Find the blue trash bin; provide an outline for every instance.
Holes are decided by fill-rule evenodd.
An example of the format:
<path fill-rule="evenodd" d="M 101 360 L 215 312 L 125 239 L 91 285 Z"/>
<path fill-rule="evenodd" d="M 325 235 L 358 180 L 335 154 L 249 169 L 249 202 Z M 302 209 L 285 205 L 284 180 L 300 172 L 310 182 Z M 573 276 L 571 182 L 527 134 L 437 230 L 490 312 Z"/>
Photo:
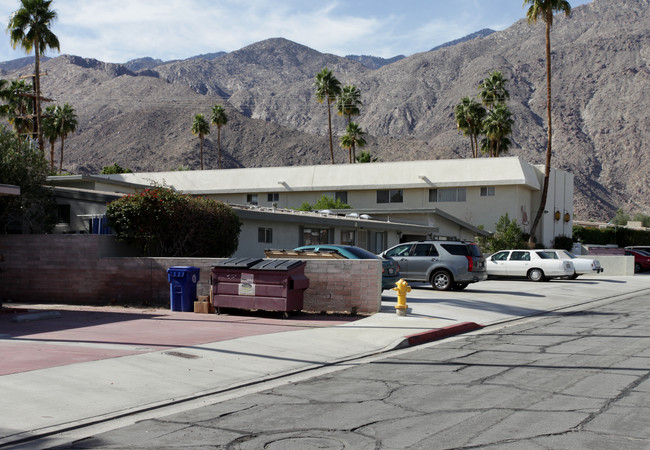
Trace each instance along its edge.
<path fill-rule="evenodd" d="M 167 270 L 168 280 L 170 283 L 170 305 L 172 311 L 193 312 L 194 308 L 194 301 L 197 299 L 196 290 L 200 275 L 200 268 L 188 266 L 176 266 L 171 267 Z"/>

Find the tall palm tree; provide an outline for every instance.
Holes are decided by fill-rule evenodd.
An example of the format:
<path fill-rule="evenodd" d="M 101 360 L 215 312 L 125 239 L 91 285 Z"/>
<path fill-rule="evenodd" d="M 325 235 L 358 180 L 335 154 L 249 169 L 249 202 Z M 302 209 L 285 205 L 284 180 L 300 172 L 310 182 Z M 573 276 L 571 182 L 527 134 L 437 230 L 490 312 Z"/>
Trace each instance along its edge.
<path fill-rule="evenodd" d="M 468 97 L 463 97 L 460 103 L 455 107 L 454 112 L 458 129 L 463 132 L 463 134 L 470 137 L 471 148 L 472 152 L 472 157 L 477 158 L 478 156 L 478 137 L 482 129 L 482 123 L 487 113 L 485 108 L 480 104 L 474 100 Z"/>
<path fill-rule="evenodd" d="M 533 244 L 536 230 L 546 205 L 549 184 L 552 149 L 551 143 L 552 139 L 551 110 L 551 35 L 550 33 L 553 22 L 554 13 L 558 12 L 563 13 L 568 17 L 571 13 L 571 7 L 568 1 L 564 0 L 524 0 L 523 7 L 530 5 L 527 11 L 526 16 L 529 23 L 536 23 L 540 18 L 545 24 L 546 71 L 547 79 L 547 116 L 548 126 L 547 149 L 544 180 L 541 200 L 540 204 L 531 227 L 529 245 Z"/>
<path fill-rule="evenodd" d="M 334 164 L 334 159 L 332 135 L 331 112 L 331 105 L 341 93 L 341 86 L 339 81 L 337 80 L 329 69 L 323 68 L 315 77 L 314 87 L 316 88 L 316 97 L 319 103 L 326 101 L 328 114 L 329 140 L 331 159 L 332 164 Z"/>
<path fill-rule="evenodd" d="M 360 99 L 361 98 L 361 94 L 358 88 L 353 85 L 347 85 L 342 88 L 341 93 L 337 98 L 336 103 L 338 114 L 346 117 L 349 124 L 353 115 L 356 116 L 360 114 L 360 107 L 363 105 Z"/>
<path fill-rule="evenodd" d="M 341 146 L 349 150 L 349 162 L 353 164 L 353 160 L 356 160 L 355 147 L 357 146 L 360 148 L 366 146 L 366 141 L 363 136 L 366 134 L 357 123 L 353 122 L 349 122 L 346 129 L 346 134 L 341 137 L 340 142 Z"/>
<path fill-rule="evenodd" d="M 191 132 L 199 137 L 200 141 L 200 167 L 202 171 L 204 167 L 203 164 L 203 145 L 205 136 L 210 133 L 210 128 L 209 124 L 205 118 L 203 114 L 195 114 L 191 128 Z"/>
<path fill-rule="evenodd" d="M 59 173 L 62 173 L 62 168 L 64 156 L 64 143 L 67 136 L 75 131 L 78 125 L 77 118 L 74 108 L 66 102 L 62 107 L 56 107 L 54 115 L 54 123 L 58 136 L 61 140 L 60 159 L 60 166 Z"/>
<path fill-rule="evenodd" d="M 56 118 L 57 110 L 58 106 L 54 105 L 50 105 L 45 109 L 45 113 L 42 119 L 42 124 L 44 137 L 49 141 L 51 147 L 50 150 L 50 167 L 51 171 L 54 171 L 54 161 L 55 143 L 59 136 L 58 131 L 56 125 Z"/>
<path fill-rule="evenodd" d="M 218 132 L 217 140 L 218 144 L 218 168 L 221 169 L 222 167 L 221 161 L 220 144 L 220 131 L 222 126 L 227 124 L 228 120 L 228 117 L 222 105 L 216 105 L 212 107 L 211 123 L 217 126 Z"/>
<path fill-rule="evenodd" d="M 500 71 L 494 71 L 488 74 L 488 77 L 481 81 L 479 85 L 479 97 L 484 105 L 489 109 L 491 109 L 498 103 L 505 103 L 509 98 L 509 93 L 505 86 L 507 82 Z"/>
<path fill-rule="evenodd" d="M 489 142 L 489 157 L 498 157 L 501 152 L 500 145 L 503 139 L 512 133 L 512 125 L 515 123 L 511 117 L 512 115 L 507 106 L 503 103 L 497 103 L 492 111 L 489 112 L 483 123 L 483 131 Z"/>
<path fill-rule="evenodd" d="M 14 49 L 19 45 L 29 54 L 33 49 L 35 54 L 34 75 L 34 108 L 36 116 L 36 126 L 38 142 L 40 151 L 44 154 L 44 146 L 41 125 L 41 109 L 40 104 L 41 96 L 40 73 L 40 58 L 48 48 L 60 50 L 58 38 L 50 29 L 57 15 L 51 8 L 52 0 L 20 0 L 21 8 L 14 12 L 9 21 L 7 29 L 10 35 L 10 40 Z"/>

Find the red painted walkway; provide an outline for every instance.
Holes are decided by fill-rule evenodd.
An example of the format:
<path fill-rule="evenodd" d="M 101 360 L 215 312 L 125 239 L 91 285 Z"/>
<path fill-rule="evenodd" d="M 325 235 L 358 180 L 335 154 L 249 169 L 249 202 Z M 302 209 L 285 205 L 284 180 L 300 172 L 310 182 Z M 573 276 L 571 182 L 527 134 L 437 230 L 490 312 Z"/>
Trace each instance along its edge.
<path fill-rule="evenodd" d="M 240 315 L 240 311 L 232 315 L 197 314 L 157 309 L 138 308 L 49 305 L 28 305 L 6 304 L 0 312 L 0 375 L 4 375 L 89 361 L 113 358 L 134 354 L 198 345 L 243 337 L 303 329 L 333 326 L 355 320 L 360 317 L 333 316 L 298 314 L 283 320 L 278 314 L 271 313 Z M 15 322 L 11 320 L 31 313 L 56 312 L 61 317 L 22 322 Z"/>

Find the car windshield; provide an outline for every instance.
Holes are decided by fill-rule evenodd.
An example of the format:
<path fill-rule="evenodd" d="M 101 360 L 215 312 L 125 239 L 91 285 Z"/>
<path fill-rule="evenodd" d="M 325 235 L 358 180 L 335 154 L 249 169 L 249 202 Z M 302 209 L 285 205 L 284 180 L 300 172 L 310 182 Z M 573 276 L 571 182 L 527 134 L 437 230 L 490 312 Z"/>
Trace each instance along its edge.
<path fill-rule="evenodd" d="M 382 258 L 364 249 L 356 247 L 348 247 L 345 249 L 359 258 L 362 259 L 382 259 Z"/>
<path fill-rule="evenodd" d="M 636 250 L 637 252 L 638 253 L 644 256 L 649 257 L 650 257 L 650 253 L 646 251 L 642 250 Z"/>

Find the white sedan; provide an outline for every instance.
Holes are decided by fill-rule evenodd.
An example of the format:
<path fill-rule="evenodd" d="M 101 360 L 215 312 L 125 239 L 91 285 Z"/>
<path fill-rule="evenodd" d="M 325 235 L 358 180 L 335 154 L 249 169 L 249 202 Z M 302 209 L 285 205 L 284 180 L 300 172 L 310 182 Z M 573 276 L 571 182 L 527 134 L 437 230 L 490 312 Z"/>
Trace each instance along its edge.
<path fill-rule="evenodd" d="M 565 250 L 559 249 L 546 249 L 542 250 L 554 259 L 569 260 L 573 263 L 575 270 L 575 274 L 569 278 L 574 279 L 581 275 L 591 273 L 599 274 L 604 271 L 599 261 L 594 259 L 576 257 L 576 256 Z"/>
<path fill-rule="evenodd" d="M 487 258 L 486 263 L 488 276 L 493 277 L 527 277 L 533 281 L 543 281 L 552 278 L 572 277 L 576 271 L 571 260 L 564 260 L 554 259 L 543 250 L 504 250 L 496 253 Z"/>

